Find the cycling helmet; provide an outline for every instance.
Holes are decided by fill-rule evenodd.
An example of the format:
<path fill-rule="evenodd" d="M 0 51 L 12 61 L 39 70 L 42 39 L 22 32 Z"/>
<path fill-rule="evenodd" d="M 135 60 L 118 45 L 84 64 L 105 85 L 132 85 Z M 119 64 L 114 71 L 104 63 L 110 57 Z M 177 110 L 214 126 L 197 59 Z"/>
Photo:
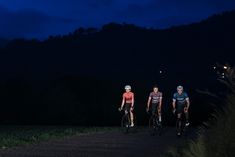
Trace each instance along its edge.
<path fill-rule="evenodd" d="M 182 89 L 183 91 L 183 86 L 179 85 L 178 87 L 177 85 L 177 90 L 178 90 Z"/>
<path fill-rule="evenodd" d="M 130 85 L 126 85 L 125 88 L 125 90 L 131 90 L 131 86 Z"/>

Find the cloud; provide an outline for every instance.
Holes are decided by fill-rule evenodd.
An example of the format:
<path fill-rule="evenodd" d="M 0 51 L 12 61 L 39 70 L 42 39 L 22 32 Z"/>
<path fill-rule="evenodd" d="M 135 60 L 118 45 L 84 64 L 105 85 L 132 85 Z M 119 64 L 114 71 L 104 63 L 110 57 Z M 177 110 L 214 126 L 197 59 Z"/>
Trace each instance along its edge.
<path fill-rule="evenodd" d="M 56 17 L 52 17 L 37 11 L 31 10 L 22 10 L 14 12 L 7 9 L 3 7 L 0 7 L 0 20 L 1 18 L 0 25 L 1 27 L 0 32 L 0 36 L 4 38 L 33 37 L 35 37 L 46 38 L 48 35 L 53 34 L 67 33 L 75 28 L 77 23 L 77 20 L 68 19 Z"/>

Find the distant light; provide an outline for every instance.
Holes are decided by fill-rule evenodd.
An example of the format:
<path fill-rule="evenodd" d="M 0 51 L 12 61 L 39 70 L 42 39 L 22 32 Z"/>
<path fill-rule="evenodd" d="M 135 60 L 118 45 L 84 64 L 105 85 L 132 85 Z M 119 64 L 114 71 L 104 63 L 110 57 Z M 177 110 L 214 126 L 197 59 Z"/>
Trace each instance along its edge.
<path fill-rule="evenodd" d="M 215 69 L 216 69 L 216 66 L 212 67 Z"/>
<path fill-rule="evenodd" d="M 223 77 L 225 74 L 226 73 L 222 73 Z"/>
<path fill-rule="evenodd" d="M 159 73 L 161 74 L 162 72 L 160 69 Z"/>
<path fill-rule="evenodd" d="M 226 66 L 223 67 L 225 70 L 229 68 Z"/>

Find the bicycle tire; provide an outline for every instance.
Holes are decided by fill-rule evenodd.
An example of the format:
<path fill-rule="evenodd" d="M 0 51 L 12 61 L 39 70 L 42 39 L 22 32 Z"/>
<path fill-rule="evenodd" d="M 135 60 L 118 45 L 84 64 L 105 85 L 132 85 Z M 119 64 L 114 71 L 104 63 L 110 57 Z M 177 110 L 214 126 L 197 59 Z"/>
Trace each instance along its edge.
<path fill-rule="evenodd" d="M 162 132 L 162 128 L 158 121 L 157 117 L 154 115 L 152 115 L 149 119 L 149 128 L 151 135 L 155 135 L 158 134 L 160 136 Z"/>
<path fill-rule="evenodd" d="M 121 127 L 124 133 L 128 133 L 129 132 L 130 124 L 130 118 L 128 114 L 126 114 L 122 116 L 121 125 Z"/>

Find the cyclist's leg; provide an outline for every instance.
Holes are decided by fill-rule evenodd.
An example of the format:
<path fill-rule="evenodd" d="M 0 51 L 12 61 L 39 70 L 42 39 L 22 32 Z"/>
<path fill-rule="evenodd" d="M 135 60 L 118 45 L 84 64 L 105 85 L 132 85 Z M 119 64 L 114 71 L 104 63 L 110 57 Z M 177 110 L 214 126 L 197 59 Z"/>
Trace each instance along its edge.
<path fill-rule="evenodd" d="M 182 113 L 184 112 L 183 109 L 184 111 L 184 106 L 178 104 L 177 107 L 177 111 L 176 109 L 177 115 L 177 134 L 180 135 L 181 135 L 182 121 Z"/>
<path fill-rule="evenodd" d="M 177 113 L 177 119 L 179 123 L 180 121 L 179 125 L 181 122 L 182 113 Z"/>
<path fill-rule="evenodd" d="M 124 107 L 125 111 L 125 114 L 124 118 L 125 116 L 124 121 L 124 125 L 126 128 L 125 132 L 126 131 L 127 133 L 130 126 L 131 127 L 130 113 L 130 105 L 129 104 L 125 104 L 125 109 Z"/>
<path fill-rule="evenodd" d="M 181 114 L 183 113 L 177 113 L 177 134 L 180 135 L 181 133 Z"/>
<path fill-rule="evenodd" d="M 130 114 L 131 126 L 134 126 L 134 115 L 132 111 L 130 109 Z"/>
<path fill-rule="evenodd" d="M 158 104 L 157 110 L 159 123 L 161 124 L 162 119 L 161 114 L 161 110 Z"/>
<path fill-rule="evenodd" d="M 130 116 L 130 122 L 131 124 L 129 125 L 134 126 L 134 116 L 132 111 L 131 110 L 131 104 L 127 104 L 126 106 L 128 106 L 126 108 L 128 113 Z"/>
<path fill-rule="evenodd" d="M 129 108 L 127 104 L 125 104 L 124 109 L 126 116 L 128 114 L 129 110 Z"/>
<path fill-rule="evenodd" d="M 152 103 L 154 104 L 150 105 L 153 107 L 151 107 L 152 113 L 153 118 L 154 116 L 154 123 L 157 124 L 158 122 L 157 123 L 158 119 L 157 120 L 158 116 L 157 104 Z"/>
<path fill-rule="evenodd" d="M 189 125 L 189 114 L 187 110 L 186 112 L 186 108 L 185 106 L 184 111 L 186 121 L 186 125 Z"/>
<path fill-rule="evenodd" d="M 156 115 L 156 105 L 155 104 L 151 104 L 151 111 L 152 115 Z"/>

